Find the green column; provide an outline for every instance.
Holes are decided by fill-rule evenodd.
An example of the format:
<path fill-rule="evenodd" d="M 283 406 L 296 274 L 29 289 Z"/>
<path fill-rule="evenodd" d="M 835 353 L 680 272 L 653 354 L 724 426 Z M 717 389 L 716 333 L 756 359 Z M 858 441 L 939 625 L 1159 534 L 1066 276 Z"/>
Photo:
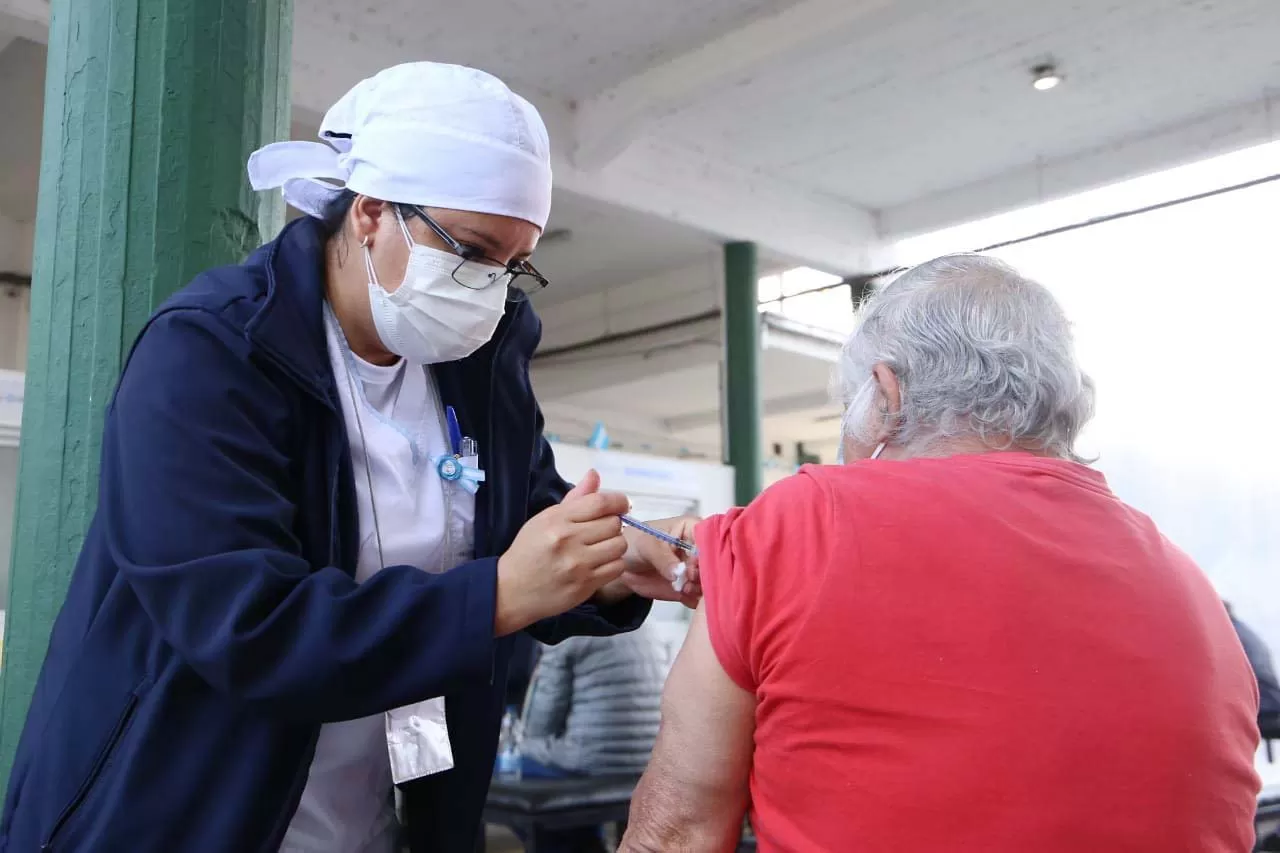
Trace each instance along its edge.
<path fill-rule="evenodd" d="M 754 242 L 727 243 L 724 248 L 725 284 L 724 295 L 725 377 L 725 422 L 727 461 L 735 468 L 735 496 L 737 504 L 745 506 L 761 491 L 763 478 L 762 459 L 762 423 L 759 384 L 760 341 L 759 328 L 757 255 Z"/>
<path fill-rule="evenodd" d="M 131 342 L 156 305 L 204 268 L 241 260 L 282 217 L 282 208 L 263 208 L 248 186 L 243 165 L 253 148 L 282 136 L 286 128 L 293 0 L 52 0 L 29 345 L 11 577 L 0 683 L 0 775 L 6 779 L 52 628 L 94 507 L 103 414 Z"/>

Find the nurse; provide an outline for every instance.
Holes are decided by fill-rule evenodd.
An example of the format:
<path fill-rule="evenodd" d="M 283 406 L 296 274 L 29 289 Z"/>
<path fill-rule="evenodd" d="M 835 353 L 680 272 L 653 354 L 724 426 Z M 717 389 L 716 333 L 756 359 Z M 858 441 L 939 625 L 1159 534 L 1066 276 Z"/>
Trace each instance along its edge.
<path fill-rule="evenodd" d="M 669 581 L 679 557 L 655 540 L 622 533 L 626 498 L 601 491 L 594 473 L 570 490 L 557 474 L 527 373 L 541 330 L 526 296 L 548 283 L 529 260 L 548 217 L 552 190 L 547 132 L 535 109 L 490 75 L 457 66 L 417 63 L 389 69 L 355 87 L 322 120 L 321 141 L 267 145 L 248 164 L 255 189 L 279 188 L 305 215 L 241 265 L 206 272 L 162 306 L 138 338 L 108 412 L 103 441 L 99 504 L 54 631 L 13 768 L 0 831 L 0 851 L 129 851 L 135 853 L 373 853 L 473 851 L 493 762 L 513 634 L 525 630 L 543 642 L 626 631 L 641 624 L 652 597 L 676 598 Z"/>

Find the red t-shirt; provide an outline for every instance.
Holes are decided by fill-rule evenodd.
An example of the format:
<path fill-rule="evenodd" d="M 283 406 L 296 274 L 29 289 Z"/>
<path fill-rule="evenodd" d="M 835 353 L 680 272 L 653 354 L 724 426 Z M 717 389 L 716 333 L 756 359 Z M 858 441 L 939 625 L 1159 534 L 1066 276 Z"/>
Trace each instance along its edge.
<path fill-rule="evenodd" d="M 987 454 L 808 468 L 770 490 L 748 508 L 706 521 L 696 532 L 711 640 L 724 670 L 758 699 L 751 784 L 752 816 L 762 851 L 856 851 L 860 853 L 1116 853 L 1120 851 L 1249 851 L 1258 778 L 1255 771 L 1257 692 L 1249 666 L 1218 596 L 1192 561 L 1160 535 L 1152 521 L 1115 498 L 1101 475 L 1081 465 L 1022 454 Z"/>

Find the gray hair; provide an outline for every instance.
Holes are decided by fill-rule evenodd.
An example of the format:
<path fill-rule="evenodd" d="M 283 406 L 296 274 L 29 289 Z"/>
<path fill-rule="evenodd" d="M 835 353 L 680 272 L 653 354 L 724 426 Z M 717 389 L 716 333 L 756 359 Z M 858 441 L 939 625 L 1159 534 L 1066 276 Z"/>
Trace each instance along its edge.
<path fill-rule="evenodd" d="M 1079 461 L 1073 445 L 1094 411 L 1094 385 L 1076 362 L 1071 327 L 1061 307 L 1045 287 L 1026 278 L 1000 260 L 966 253 L 941 257 L 908 270 L 871 298 L 859 314 L 857 327 L 844 347 L 835 386 L 846 409 L 842 433 L 863 443 L 872 443 L 886 424 L 887 412 L 876 413 L 872 368 L 881 362 L 893 371 L 901 386 L 901 411 L 888 425 L 893 442 L 918 451 L 951 438 L 974 437 L 992 449 L 1028 449 Z"/>

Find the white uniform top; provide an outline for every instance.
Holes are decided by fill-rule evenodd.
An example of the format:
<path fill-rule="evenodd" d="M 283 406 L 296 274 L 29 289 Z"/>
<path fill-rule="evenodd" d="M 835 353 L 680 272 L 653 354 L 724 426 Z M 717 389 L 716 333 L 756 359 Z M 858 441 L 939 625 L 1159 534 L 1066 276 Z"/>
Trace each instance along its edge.
<path fill-rule="evenodd" d="M 327 343 L 350 443 L 359 510 L 360 543 L 356 579 L 362 582 L 380 570 L 378 531 L 385 565 L 413 565 L 431 572 L 443 572 L 472 557 L 475 497 L 439 477 L 434 461 L 449 452 L 449 438 L 442 404 L 430 371 L 400 362 L 390 367 L 374 366 L 352 355 L 326 310 Z M 398 830 L 384 714 L 322 726 L 301 802 L 280 849 L 281 853 L 394 853 Z M 352 399 L 347 369 L 352 368 L 357 399 Z M 376 504 L 369 499 L 371 479 Z"/>

